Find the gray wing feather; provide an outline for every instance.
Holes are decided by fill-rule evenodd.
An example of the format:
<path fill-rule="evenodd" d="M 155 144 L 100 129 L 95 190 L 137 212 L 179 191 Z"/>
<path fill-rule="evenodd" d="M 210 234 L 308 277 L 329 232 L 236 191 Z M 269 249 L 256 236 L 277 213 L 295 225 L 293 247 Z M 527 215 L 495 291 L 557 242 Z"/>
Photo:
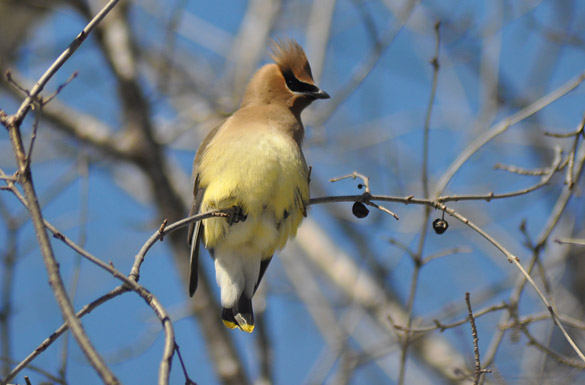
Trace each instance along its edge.
<path fill-rule="evenodd" d="M 188 243 L 191 245 L 190 258 L 189 295 L 193 296 L 197 288 L 198 282 L 198 269 L 199 249 L 204 227 L 201 220 L 197 222 L 190 224 L 188 232 Z M 190 212 L 190 216 L 200 213 L 200 209 L 206 187 L 200 185 L 199 165 L 207 147 L 221 126 L 222 125 L 218 125 L 206 136 L 199 148 L 195 157 L 193 167 L 194 187 L 193 191 L 194 197 L 193 203 Z"/>
<path fill-rule="evenodd" d="M 199 247 L 204 226 L 203 227 L 202 221 L 197 221 L 189 226 L 188 240 L 191 245 L 190 258 L 189 292 L 189 296 L 193 296 L 197 288 L 198 282 L 198 271 Z M 201 201 L 204 194 L 204 189 L 199 189 L 199 176 L 197 175 L 195 183 L 195 198 L 190 212 L 190 216 L 197 214 L 200 210 Z"/>

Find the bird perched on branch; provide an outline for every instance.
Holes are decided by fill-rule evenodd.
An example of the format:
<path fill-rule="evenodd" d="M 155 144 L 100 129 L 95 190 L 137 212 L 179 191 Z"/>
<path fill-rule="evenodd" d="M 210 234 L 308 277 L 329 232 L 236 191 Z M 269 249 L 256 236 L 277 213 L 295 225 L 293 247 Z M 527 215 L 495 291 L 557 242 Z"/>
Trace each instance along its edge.
<path fill-rule="evenodd" d="M 265 65 L 257 71 L 249 82 L 239 109 L 230 117 L 208 134 L 197 151 L 193 165 L 194 197 L 190 215 L 216 209 L 232 209 L 229 217 L 216 217 L 197 222 L 190 227 L 191 261 L 189 292 L 191 296 L 196 292 L 199 246 L 201 240 L 215 260 L 216 280 L 221 290 L 222 320 L 227 327 L 252 332 L 254 328 L 254 318 L 251 300 L 276 250 L 282 249 L 290 237 L 294 236 L 301 221 L 306 214 L 306 206 L 309 199 L 309 172 L 301 147 L 304 135 L 301 112 L 316 99 L 326 99 L 330 96 L 315 85 L 309 63 L 301 46 L 293 40 L 274 44 L 272 57 L 275 63 Z"/>

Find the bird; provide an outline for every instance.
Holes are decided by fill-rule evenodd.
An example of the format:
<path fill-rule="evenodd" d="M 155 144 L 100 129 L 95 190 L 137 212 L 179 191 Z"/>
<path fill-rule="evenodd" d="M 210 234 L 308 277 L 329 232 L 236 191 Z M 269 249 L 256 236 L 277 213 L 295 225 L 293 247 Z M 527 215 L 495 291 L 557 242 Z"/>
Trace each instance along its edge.
<path fill-rule="evenodd" d="M 252 333 L 255 327 L 252 299 L 275 252 L 283 248 L 289 239 L 295 236 L 302 219 L 306 217 L 309 198 L 309 169 L 302 150 L 304 134 L 301 112 L 315 100 L 330 98 L 329 94 L 317 87 L 313 78 L 310 65 L 302 48 L 295 40 L 273 41 L 272 54 L 273 63 L 266 64 L 256 71 L 247 85 L 239 108 L 222 123 L 210 131 L 197 150 L 193 165 L 193 201 L 190 216 L 214 209 L 229 209 L 231 214 L 227 217 L 213 217 L 191 224 L 189 229 L 190 261 L 189 294 L 193 297 L 198 285 L 198 265 L 200 242 L 208 249 L 214 261 L 216 278 L 220 291 L 222 309 L 221 318 L 226 327 Z"/>

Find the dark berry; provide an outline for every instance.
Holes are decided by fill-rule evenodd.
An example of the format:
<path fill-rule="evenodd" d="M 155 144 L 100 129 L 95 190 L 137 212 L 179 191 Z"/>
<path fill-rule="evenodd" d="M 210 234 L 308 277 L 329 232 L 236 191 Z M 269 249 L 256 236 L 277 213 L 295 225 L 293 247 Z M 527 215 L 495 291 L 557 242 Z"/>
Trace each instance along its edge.
<path fill-rule="evenodd" d="M 369 213 L 369 211 L 367 207 L 361 202 L 355 202 L 353 205 L 352 209 L 352 213 L 358 218 L 362 218 L 366 217 Z"/>
<path fill-rule="evenodd" d="M 437 218 L 433 222 L 433 227 L 434 231 L 438 234 L 443 234 L 448 228 L 448 223 L 446 220 Z"/>

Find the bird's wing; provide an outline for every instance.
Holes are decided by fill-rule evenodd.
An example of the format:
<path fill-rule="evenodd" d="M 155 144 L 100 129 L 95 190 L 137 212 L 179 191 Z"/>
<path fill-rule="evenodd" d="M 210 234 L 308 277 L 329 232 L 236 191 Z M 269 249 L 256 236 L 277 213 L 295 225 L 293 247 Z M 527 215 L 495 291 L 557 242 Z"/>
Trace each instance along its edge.
<path fill-rule="evenodd" d="M 254 294 L 255 294 L 267 268 L 272 259 L 273 256 L 269 256 L 271 257 L 262 260 L 261 263 L 257 282 L 256 283 L 254 289 Z"/>
<path fill-rule="evenodd" d="M 191 224 L 189 228 L 188 240 L 191 245 L 190 258 L 189 292 L 189 296 L 193 296 L 197 288 L 198 282 L 198 270 L 199 246 L 204 227 L 202 221 L 198 221 Z M 189 216 L 199 213 L 201 203 L 205 190 L 199 187 L 199 175 L 197 175 L 195 180 L 194 195 L 194 199 Z"/>
<path fill-rule="evenodd" d="M 193 296 L 197 288 L 198 282 L 198 270 L 199 248 L 204 226 L 201 220 L 190 224 L 188 232 L 188 243 L 191 245 L 190 258 L 189 295 Z M 193 191 L 194 197 L 189 216 L 191 216 L 199 213 L 205 190 L 205 186 L 200 185 L 199 165 L 207 147 L 222 125 L 220 124 L 213 129 L 205 138 L 199 148 L 195 157 L 193 167 L 193 171 L 194 187 Z"/>

